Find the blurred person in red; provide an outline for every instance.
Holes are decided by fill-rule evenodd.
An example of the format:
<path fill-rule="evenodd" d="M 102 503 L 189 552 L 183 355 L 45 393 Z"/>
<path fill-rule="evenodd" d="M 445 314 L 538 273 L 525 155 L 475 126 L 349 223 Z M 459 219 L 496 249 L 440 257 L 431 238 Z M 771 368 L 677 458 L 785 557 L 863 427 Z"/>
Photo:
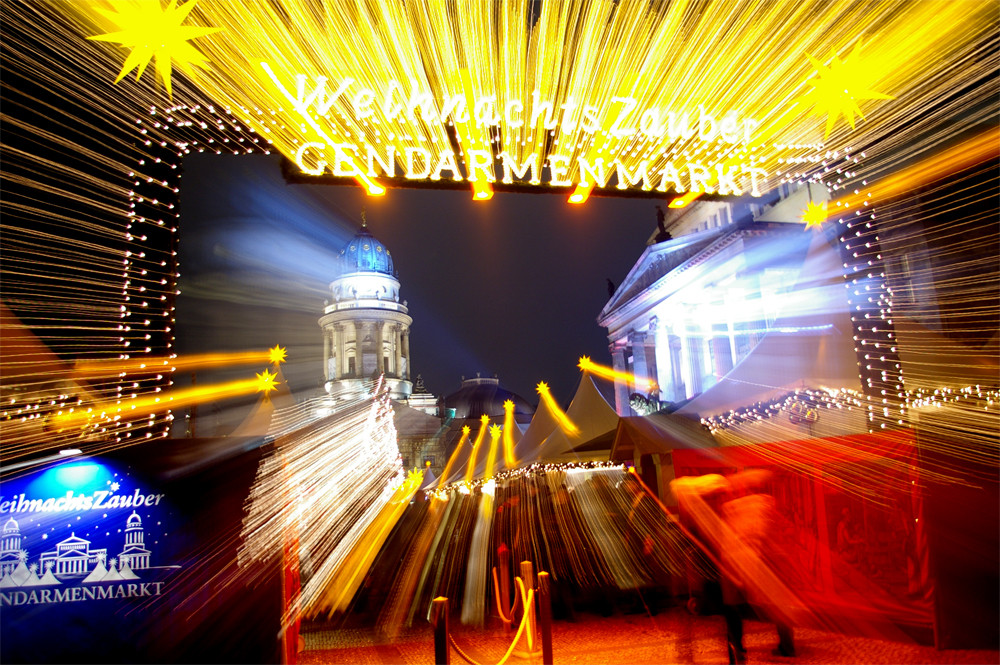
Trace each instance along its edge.
<path fill-rule="evenodd" d="M 720 512 L 724 523 L 720 562 L 722 570 L 723 613 L 726 620 L 731 662 L 745 662 L 745 650 L 743 644 L 743 614 L 749 605 L 761 619 L 775 623 L 779 640 L 778 646 L 771 652 L 776 656 L 791 657 L 795 655 L 794 634 L 782 608 L 776 606 L 776 598 L 782 598 L 782 593 L 771 593 L 766 584 L 778 570 L 786 576 L 796 569 L 791 559 L 777 541 L 777 528 L 780 518 L 773 496 L 766 490 L 771 478 L 770 472 L 763 470 L 749 470 L 729 476 L 730 489 L 728 498 L 720 505 Z"/>

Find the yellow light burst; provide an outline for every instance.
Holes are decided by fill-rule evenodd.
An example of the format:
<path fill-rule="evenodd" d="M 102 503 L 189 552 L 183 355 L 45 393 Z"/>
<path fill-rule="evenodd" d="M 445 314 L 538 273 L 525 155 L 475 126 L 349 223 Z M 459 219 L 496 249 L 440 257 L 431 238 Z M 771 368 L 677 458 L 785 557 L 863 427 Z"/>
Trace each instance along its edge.
<path fill-rule="evenodd" d="M 871 70 L 860 56 L 862 43 L 859 38 L 848 58 L 841 60 L 832 48 L 830 52 L 830 65 L 826 66 L 819 60 L 807 54 L 818 78 L 806 81 L 813 88 L 796 100 L 814 107 L 814 114 L 827 116 L 825 139 L 829 137 L 838 117 L 842 114 L 851 127 L 855 128 L 854 116 L 864 117 L 854 99 L 892 99 L 894 97 L 877 92 L 866 87 L 872 77 Z"/>
<path fill-rule="evenodd" d="M 286 361 L 287 351 L 279 345 L 277 345 L 269 350 L 269 359 L 272 364 L 279 364 Z"/>
<path fill-rule="evenodd" d="M 278 381 L 276 381 L 276 374 L 272 374 L 269 370 L 266 369 L 261 373 L 256 374 L 257 380 L 257 391 L 263 391 L 266 395 L 276 389 Z"/>
<path fill-rule="evenodd" d="M 806 208 L 803 212 L 802 220 L 805 224 L 806 230 L 813 227 L 820 228 L 822 224 L 827 218 L 827 203 L 818 204 L 809 201 Z"/>
<path fill-rule="evenodd" d="M 168 94 L 172 94 L 171 78 L 171 62 L 175 61 L 182 71 L 194 78 L 194 70 L 191 65 L 204 68 L 207 60 L 188 40 L 217 32 L 222 29 L 182 25 L 199 0 L 191 0 L 178 7 L 177 0 L 173 0 L 164 8 L 159 0 L 148 0 L 130 1 L 121 0 L 111 3 L 116 11 L 94 8 L 101 14 L 115 23 L 120 31 L 87 37 L 92 40 L 118 43 L 132 50 L 115 82 L 117 83 L 132 70 L 137 68 L 137 80 L 150 62 L 155 57 L 155 69 L 163 82 Z"/>

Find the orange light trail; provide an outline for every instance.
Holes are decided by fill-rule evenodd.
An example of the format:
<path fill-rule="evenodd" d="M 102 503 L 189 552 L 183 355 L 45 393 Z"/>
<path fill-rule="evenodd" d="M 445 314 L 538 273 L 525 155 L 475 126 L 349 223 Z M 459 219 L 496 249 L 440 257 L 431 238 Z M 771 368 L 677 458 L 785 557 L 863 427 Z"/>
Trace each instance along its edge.
<path fill-rule="evenodd" d="M 997 160 L 1000 155 L 1000 129 L 994 127 L 941 153 L 920 161 L 870 186 L 867 191 L 842 197 L 829 204 L 830 213 L 834 213 L 834 208 L 844 208 L 845 212 L 869 206 L 874 201 L 884 202 L 889 199 L 908 193 L 927 184 L 981 163 Z"/>
<path fill-rule="evenodd" d="M 659 386 L 654 379 L 639 376 L 631 373 L 619 371 L 609 367 L 596 364 L 588 356 L 584 356 L 580 358 L 578 366 L 581 370 L 590 372 L 600 377 L 614 381 L 622 381 L 638 387 L 645 387 L 649 393 L 653 391 Z"/>
<path fill-rule="evenodd" d="M 125 401 L 106 402 L 79 409 L 73 408 L 53 415 L 54 424 L 60 429 L 75 427 L 88 423 L 112 419 L 142 417 L 165 411 L 254 393 L 262 390 L 266 392 L 274 388 L 274 376 L 266 370 L 255 378 L 239 380 L 215 385 L 189 387 L 168 392 L 147 394 Z"/>
<path fill-rule="evenodd" d="M 465 483 L 471 483 L 475 473 L 475 468 L 479 449 L 485 437 L 490 417 L 485 414 L 481 416 L 481 424 L 471 451 L 465 478 Z"/>
<path fill-rule="evenodd" d="M 496 460 L 501 434 L 501 426 L 494 424 L 489 429 L 491 439 L 485 472 L 484 479 L 488 480 L 493 477 Z"/>
<path fill-rule="evenodd" d="M 385 541 L 408 505 L 410 500 L 419 488 L 423 479 L 424 471 L 419 469 L 409 472 L 407 478 L 393 493 L 387 502 L 383 504 L 378 514 L 366 527 L 357 540 L 356 546 L 348 550 L 342 558 L 337 560 L 337 564 L 322 592 L 304 610 L 304 614 L 311 617 L 325 611 L 330 619 L 335 613 L 347 609 Z"/>
<path fill-rule="evenodd" d="M 514 410 L 515 406 L 512 400 L 506 400 L 504 403 L 504 409 L 505 413 L 503 427 L 503 447 L 505 464 L 506 468 L 511 469 L 517 467 L 517 460 L 514 453 L 515 445 L 513 438 L 513 428 L 516 427 L 514 419 Z"/>
<path fill-rule="evenodd" d="M 460 439 L 454 449 L 438 481 L 438 488 L 440 488 L 446 481 L 449 478 L 458 456 L 464 445 L 468 440 L 471 430 L 468 425 L 462 427 L 462 434 Z"/>
<path fill-rule="evenodd" d="M 280 346 L 264 351 L 245 351 L 226 353 L 209 353 L 175 357 L 136 358 L 123 360 L 96 360 L 79 361 L 74 365 L 73 374 L 78 377 L 98 377 L 115 376 L 123 372 L 140 373 L 147 371 L 151 374 L 164 371 L 187 370 L 262 363 L 262 362 L 279 363 L 284 360 L 284 350 Z"/>
<path fill-rule="evenodd" d="M 551 395 L 548 385 L 544 382 L 540 382 L 537 387 L 537 391 L 545 405 L 556 420 L 561 429 L 569 435 L 575 435 L 579 434 L 579 429 L 557 403 Z"/>

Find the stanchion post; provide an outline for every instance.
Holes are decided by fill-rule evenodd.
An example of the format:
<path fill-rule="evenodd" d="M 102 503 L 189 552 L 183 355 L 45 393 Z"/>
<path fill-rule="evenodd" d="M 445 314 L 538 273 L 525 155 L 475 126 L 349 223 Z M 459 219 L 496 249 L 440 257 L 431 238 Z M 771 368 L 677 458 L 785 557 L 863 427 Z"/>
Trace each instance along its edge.
<path fill-rule="evenodd" d="M 449 628 L 448 627 L 448 599 L 445 597 L 438 597 L 432 600 L 432 623 L 434 632 L 435 660 L 435 665 L 450 665 L 450 653 L 448 641 Z"/>
<path fill-rule="evenodd" d="M 549 573 L 542 571 L 538 575 L 538 610 L 542 649 L 542 665 L 553 665 L 552 624 L 551 594 Z"/>
<path fill-rule="evenodd" d="M 524 606 L 524 612 L 528 615 L 526 619 L 527 623 L 525 630 L 525 634 L 528 653 L 535 653 L 536 629 L 536 625 L 537 617 L 534 610 L 534 603 Z M 535 588 L 535 577 L 533 569 L 533 565 L 531 561 L 522 561 L 520 564 L 520 575 L 526 591 Z"/>

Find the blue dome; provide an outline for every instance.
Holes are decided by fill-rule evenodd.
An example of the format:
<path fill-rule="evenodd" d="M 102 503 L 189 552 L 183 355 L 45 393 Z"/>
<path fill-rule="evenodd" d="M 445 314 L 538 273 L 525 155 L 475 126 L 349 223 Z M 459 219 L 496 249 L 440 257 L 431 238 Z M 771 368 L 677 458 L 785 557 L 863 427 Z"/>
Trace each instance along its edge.
<path fill-rule="evenodd" d="M 344 247 L 340 252 L 343 273 L 364 272 L 371 272 L 380 273 L 396 277 L 396 273 L 393 264 L 392 258 L 388 249 L 369 232 L 366 225 L 362 225 L 355 236 Z"/>

